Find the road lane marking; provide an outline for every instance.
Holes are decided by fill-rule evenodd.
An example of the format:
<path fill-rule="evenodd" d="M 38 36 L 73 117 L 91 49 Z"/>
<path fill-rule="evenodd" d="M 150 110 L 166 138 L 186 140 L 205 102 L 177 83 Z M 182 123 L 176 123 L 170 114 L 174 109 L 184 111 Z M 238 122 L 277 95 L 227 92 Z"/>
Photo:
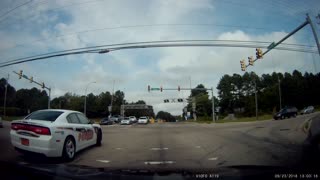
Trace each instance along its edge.
<path fill-rule="evenodd" d="M 120 147 L 114 149 L 118 150 L 122 150 L 122 148 L 118 148 Z"/>
<path fill-rule="evenodd" d="M 105 160 L 96 160 L 96 161 L 104 163 L 109 163 L 111 161 Z"/>
<path fill-rule="evenodd" d="M 218 159 L 218 157 L 214 157 L 212 158 L 208 158 L 208 160 L 213 161 Z"/>
<path fill-rule="evenodd" d="M 194 146 L 197 148 L 201 148 L 201 146 Z"/>
<path fill-rule="evenodd" d="M 176 162 L 172 161 L 145 161 L 147 162 L 143 162 L 147 165 L 153 165 L 168 164 L 173 164 Z"/>
<path fill-rule="evenodd" d="M 154 151 L 164 150 L 168 150 L 168 148 L 164 147 L 166 148 L 152 148 L 149 150 L 156 150 Z"/>

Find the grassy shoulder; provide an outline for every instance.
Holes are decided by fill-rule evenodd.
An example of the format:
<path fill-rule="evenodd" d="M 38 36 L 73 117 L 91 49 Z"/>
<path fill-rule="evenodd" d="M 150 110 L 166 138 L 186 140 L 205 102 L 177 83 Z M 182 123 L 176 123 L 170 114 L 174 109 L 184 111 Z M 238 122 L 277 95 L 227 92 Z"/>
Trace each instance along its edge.
<path fill-rule="evenodd" d="M 258 117 L 258 120 L 255 118 L 257 117 L 243 117 L 232 120 L 228 120 L 220 119 L 215 122 L 217 123 L 224 123 L 241 122 L 248 122 L 259 121 L 268 120 L 272 119 L 274 117 L 271 115 L 262 115 Z M 193 120 L 189 120 L 186 122 L 206 123 L 207 124 L 213 123 L 213 122 L 212 118 L 208 117 L 200 117 L 196 120 L 198 121 Z"/>

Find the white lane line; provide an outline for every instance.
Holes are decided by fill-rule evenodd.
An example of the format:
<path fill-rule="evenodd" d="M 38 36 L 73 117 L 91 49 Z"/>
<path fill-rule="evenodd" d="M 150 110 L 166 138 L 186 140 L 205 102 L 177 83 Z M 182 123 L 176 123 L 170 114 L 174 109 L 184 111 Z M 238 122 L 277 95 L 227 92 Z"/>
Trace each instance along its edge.
<path fill-rule="evenodd" d="M 164 150 L 168 150 L 168 148 L 164 147 L 166 148 L 152 148 L 149 150 L 156 150 L 154 151 Z"/>
<path fill-rule="evenodd" d="M 114 149 L 118 150 L 122 150 L 122 148 L 118 148 L 120 147 Z"/>
<path fill-rule="evenodd" d="M 209 158 L 207 159 L 213 161 L 218 159 L 218 157 L 214 157 L 213 158 Z"/>
<path fill-rule="evenodd" d="M 109 163 L 111 161 L 105 160 L 96 160 L 96 161 L 104 163 Z"/>
<path fill-rule="evenodd" d="M 201 146 L 194 146 L 197 148 L 201 148 Z"/>
<path fill-rule="evenodd" d="M 176 162 L 173 161 L 145 161 L 147 162 L 143 162 L 147 165 L 153 165 L 168 164 L 172 164 Z"/>

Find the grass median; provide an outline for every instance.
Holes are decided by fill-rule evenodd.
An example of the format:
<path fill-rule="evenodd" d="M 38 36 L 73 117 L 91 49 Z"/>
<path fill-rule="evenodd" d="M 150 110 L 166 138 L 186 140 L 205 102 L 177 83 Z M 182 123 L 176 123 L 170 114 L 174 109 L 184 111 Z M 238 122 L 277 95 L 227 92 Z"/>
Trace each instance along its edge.
<path fill-rule="evenodd" d="M 273 118 L 272 115 L 262 115 L 258 117 L 258 120 L 255 118 L 257 117 L 243 117 L 232 120 L 228 120 L 220 119 L 215 122 L 217 123 L 224 123 L 241 122 L 248 122 L 261 121 L 265 120 L 269 120 Z M 198 121 L 193 120 L 189 120 L 186 122 L 206 123 L 207 124 L 213 123 L 213 122 L 212 118 L 208 117 L 200 117 L 196 120 Z"/>

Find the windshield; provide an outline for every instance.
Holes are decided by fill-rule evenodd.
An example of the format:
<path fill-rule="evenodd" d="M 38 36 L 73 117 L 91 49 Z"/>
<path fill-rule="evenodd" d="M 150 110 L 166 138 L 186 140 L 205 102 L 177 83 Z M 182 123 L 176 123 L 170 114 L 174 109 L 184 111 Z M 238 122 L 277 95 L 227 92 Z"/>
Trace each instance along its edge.
<path fill-rule="evenodd" d="M 277 174 L 293 172 L 297 169 L 306 169 L 305 174 L 310 174 L 309 168 L 320 169 L 320 43 L 320 0 L 0 0 L 0 117 L 2 121 L 0 125 L 0 160 L 28 166 L 49 165 L 51 170 L 77 166 L 99 168 L 104 168 L 102 172 L 114 171 L 136 173 L 170 171 L 178 173 L 182 171 L 214 171 L 219 168 L 232 167 L 252 168 L 249 172 L 254 174 L 269 167 L 283 167 L 289 170 Z M 37 162 L 33 155 L 44 156 Z M 199 173 L 196 179 L 207 179 Z M 238 170 L 225 170 L 233 174 Z M 286 177 L 271 177 L 279 179 Z"/>
<path fill-rule="evenodd" d="M 25 117 L 25 119 L 36 120 L 54 121 L 64 112 L 58 111 L 37 111 Z"/>

